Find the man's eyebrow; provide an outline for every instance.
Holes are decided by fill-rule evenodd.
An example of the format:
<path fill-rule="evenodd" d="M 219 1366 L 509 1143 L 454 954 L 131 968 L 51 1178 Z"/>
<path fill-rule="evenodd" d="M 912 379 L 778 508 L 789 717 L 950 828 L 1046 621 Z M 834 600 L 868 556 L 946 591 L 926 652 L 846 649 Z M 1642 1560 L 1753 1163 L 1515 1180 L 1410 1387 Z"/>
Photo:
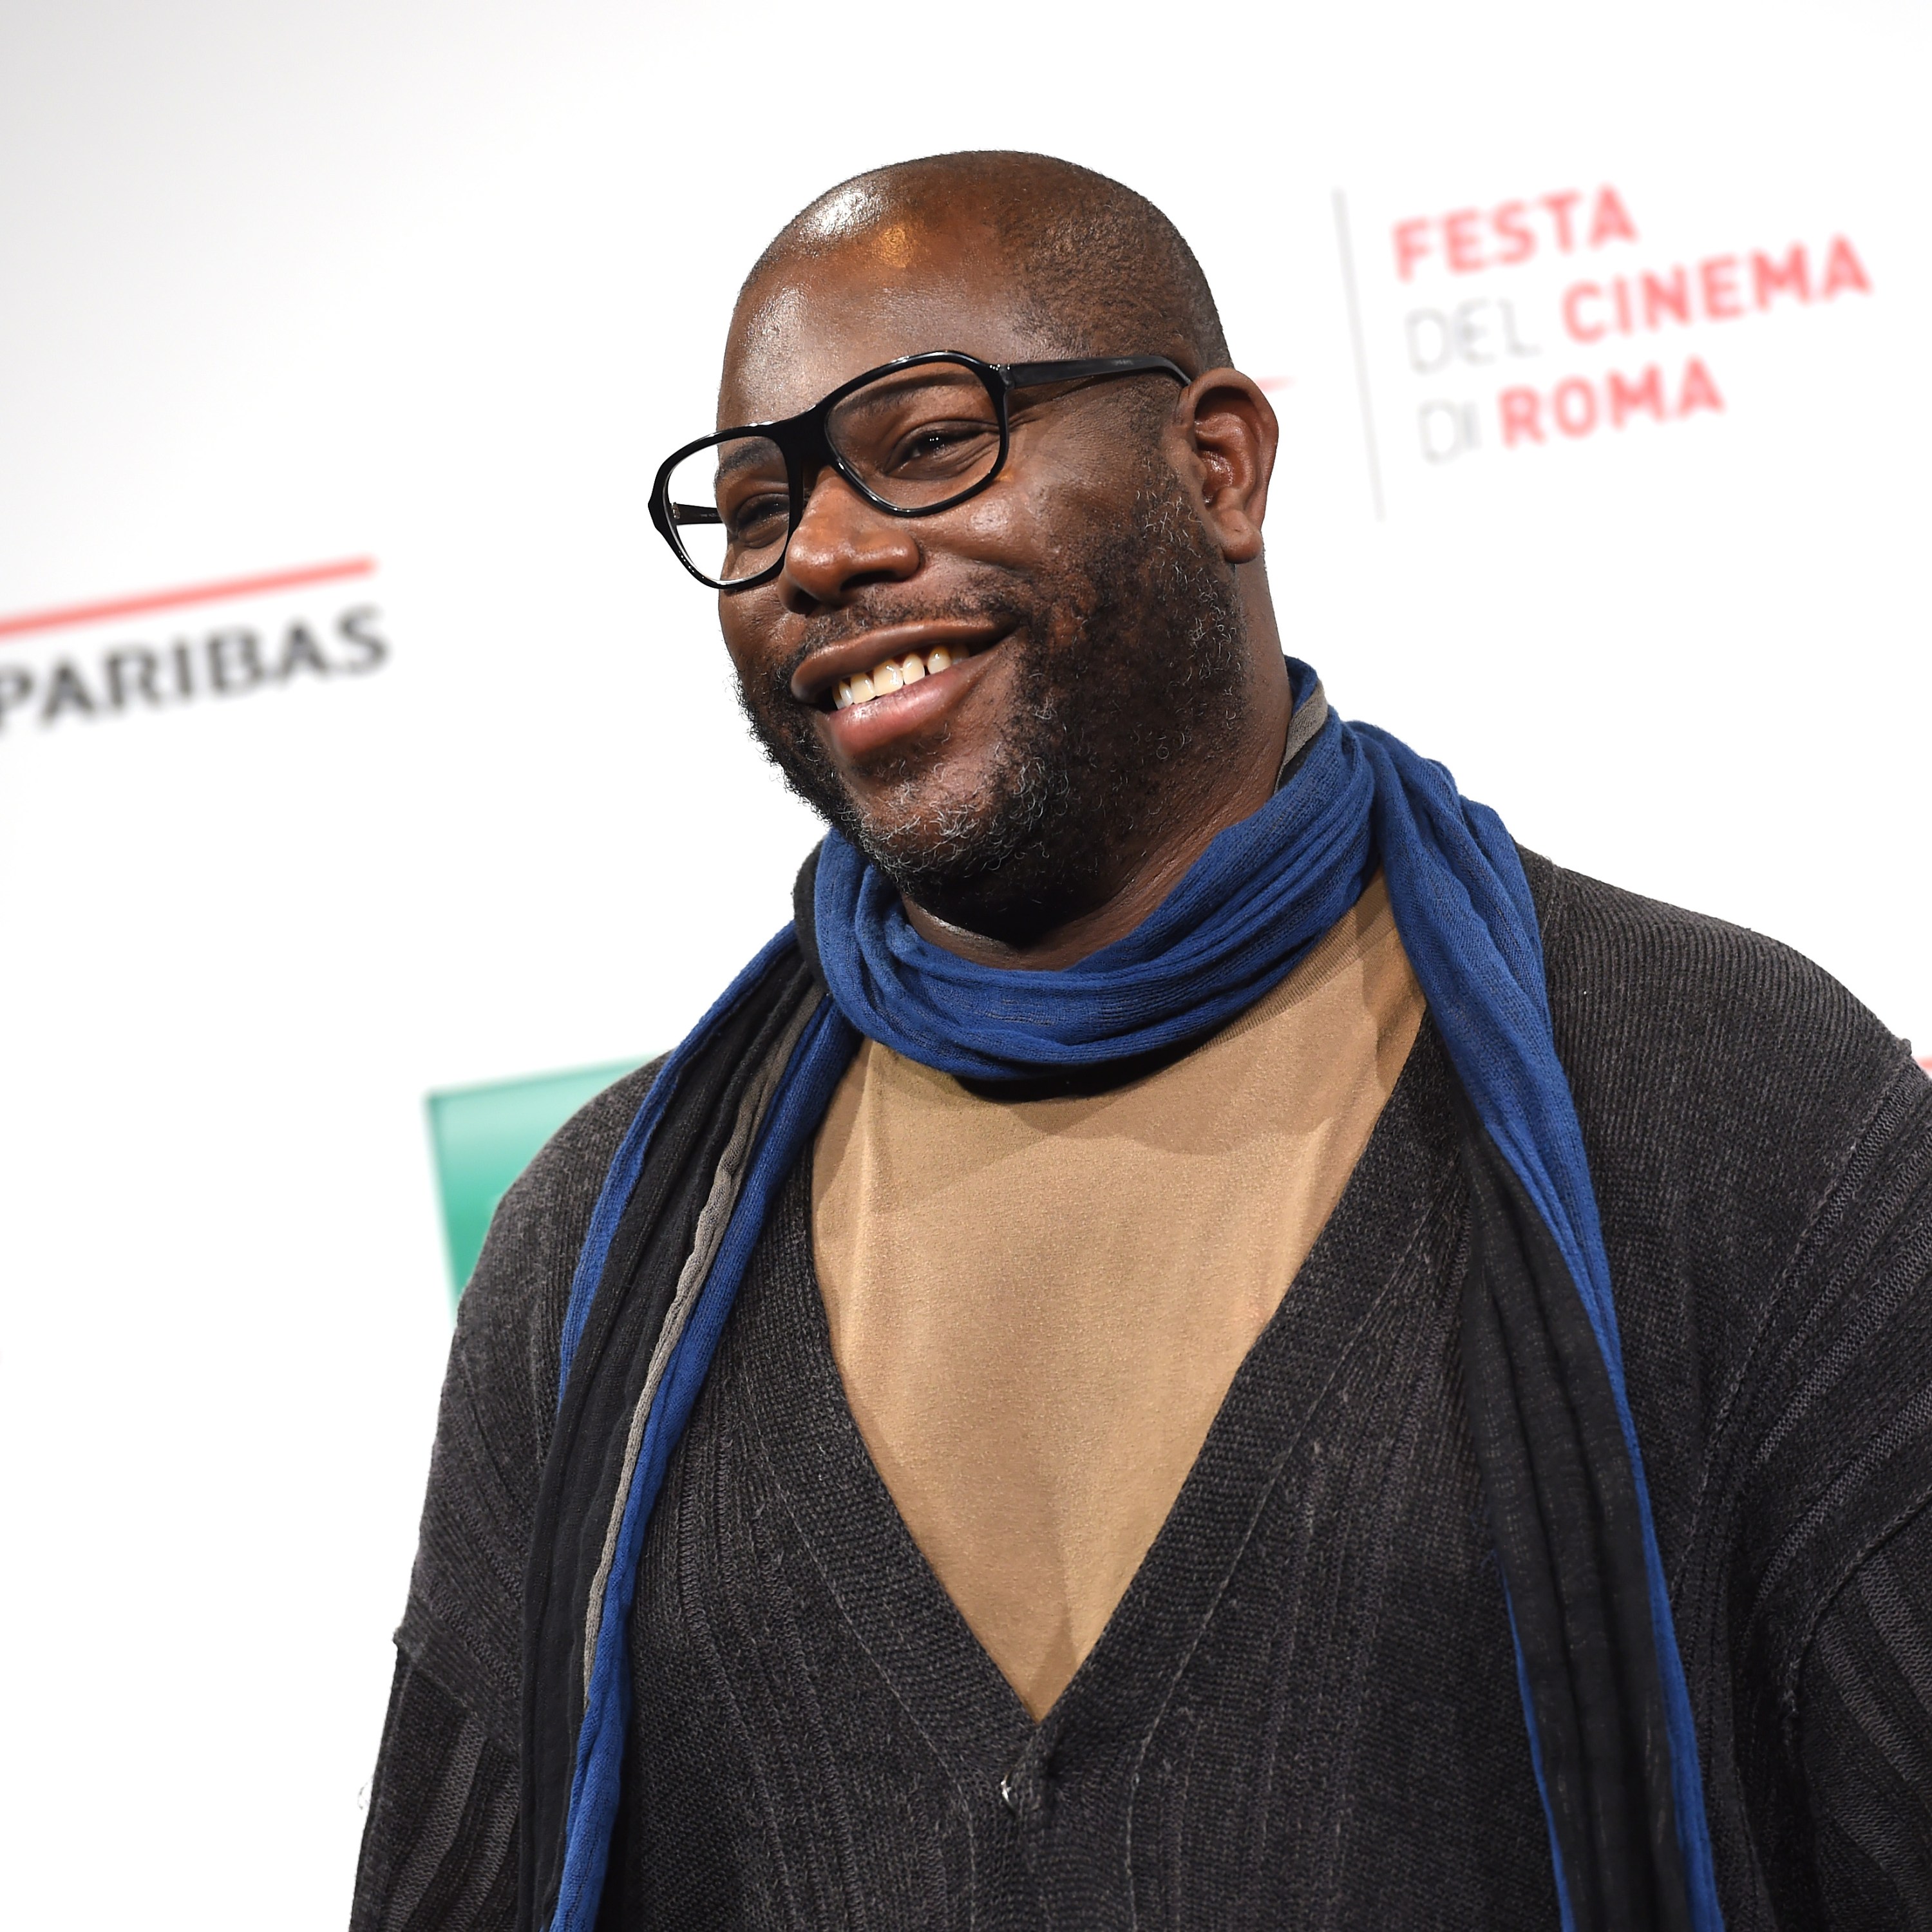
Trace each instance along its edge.
<path fill-rule="evenodd" d="M 848 400 L 892 400 L 907 391 L 950 386 L 980 388 L 979 381 L 960 364 L 941 363 L 922 364 L 877 376 Z"/>
<path fill-rule="evenodd" d="M 717 466 L 717 476 L 721 479 L 759 464 L 768 464 L 780 456 L 776 445 L 764 438 L 745 438 L 719 446 L 721 452 Z"/>

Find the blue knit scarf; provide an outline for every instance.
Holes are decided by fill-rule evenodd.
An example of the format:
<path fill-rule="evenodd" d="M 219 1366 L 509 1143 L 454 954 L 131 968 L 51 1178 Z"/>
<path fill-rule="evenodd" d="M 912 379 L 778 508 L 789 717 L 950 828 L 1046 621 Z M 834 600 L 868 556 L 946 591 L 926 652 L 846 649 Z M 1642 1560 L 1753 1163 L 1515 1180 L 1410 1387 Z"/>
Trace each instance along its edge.
<path fill-rule="evenodd" d="M 1564 1766 L 1558 1718 L 1564 1665 L 1533 1653 L 1524 1615 L 1533 1564 L 1498 1528 L 1522 1697 L 1566 1931 L 1629 1920 L 1720 1928 L 1692 1715 L 1629 1406 L 1608 1266 L 1576 1112 L 1553 1044 L 1538 924 L 1518 853 L 1496 813 L 1460 796 L 1449 773 L 1383 731 L 1329 716 L 1289 781 L 1262 810 L 1220 834 L 1156 910 L 1132 934 L 1064 970 L 1005 971 L 969 964 L 915 933 L 891 884 L 834 832 L 820 849 L 813 908 L 818 960 L 827 992 L 794 1031 L 744 1156 L 729 1214 L 656 1387 L 638 1411 L 644 1422 L 601 1580 L 549 1932 L 592 1932 L 603 1888 L 630 1706 L 626 1635 L 647 1521 L 772 1203 L 811 1142 L 862 1034 L 927 1066 L 982 1083 L 1106 1064 L 1203 1037 L 1262 997 L 1346 914 L 1378 867 L 1384 872 L 1399 932 L 1464 1094 L 1478 1142 L 1500 1155 L 1498 1184 L 1546 1229 L 1564 1320 L 1580 1306 L 1595 1347 L 1589 1373 L 1606 1389 L 1628 1467 L 1611 1473 L 1634 1501 L 1628 1574 L 1641 1577 L 1654 1654 L 1636 1673 L 1660 1691 L 1661 1719 L 1639 1748 L 1658 1760 L 1656 1804 L 1664 1807 L 1668 1907 L 1633 1906 L 1606 1880 L 1585 1899 L 1576 1870 L 1590 1854 L 1588 1828 L 1567 1822 L 1584 1769 Z M 761 952 L 664 1065 L 614 1158 L 577 1268 L 562 1337 L 561 1396 L 623 1216 L 684 1071 L 797 943 L 789 926 Z M 1298 706 L 1319 689 L 1308 667 L 1290 662 Z"/>

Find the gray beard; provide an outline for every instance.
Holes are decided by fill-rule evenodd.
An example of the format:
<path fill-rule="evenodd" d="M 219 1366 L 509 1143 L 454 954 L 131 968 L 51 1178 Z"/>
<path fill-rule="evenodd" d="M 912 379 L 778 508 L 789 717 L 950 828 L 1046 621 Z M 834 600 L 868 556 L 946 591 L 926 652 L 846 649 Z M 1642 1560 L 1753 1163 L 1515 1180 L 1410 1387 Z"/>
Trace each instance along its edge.
<path fill-rule="evenodd" d="M 1231 568 L 1212 546 L 1178 476 L 1158 458 L 1150 463 L 1129 528 L 1094 547 L 1035 599 L 976 602 L 950 614 L 994 619 L 1012 628 L 1000 650 L 1020 653 L 1016 683 L 1024 694 L 994 769 L 976 796 L 945 806 L 932 803 L 933 754 L 885 770 L 884 796 L 862 813 L 839 784 L 818 739 L 789 695 L 790 668 L 740 696 L 748 723 L 794 790 L 824 816 L 910 901 L 949 923 L 1013 946 L 1025 945 L 1105 903 L 1172 824 L 1210 789 L 1213 753 L 1238 735 L 1252 694 L 1247 632 Z"/>

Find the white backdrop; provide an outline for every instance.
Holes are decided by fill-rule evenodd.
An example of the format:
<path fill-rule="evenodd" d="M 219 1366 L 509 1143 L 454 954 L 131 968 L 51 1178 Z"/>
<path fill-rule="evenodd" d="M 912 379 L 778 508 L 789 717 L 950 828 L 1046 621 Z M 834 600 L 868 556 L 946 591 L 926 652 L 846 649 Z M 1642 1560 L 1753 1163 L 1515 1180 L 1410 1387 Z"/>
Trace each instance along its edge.
<path fill-rule="evenodd" d="M 1197 246 L 1244 365 L 1273 382 L 1286 440 L 1268 531 L 1285 632 L 1340 704 L 1440 756 L 1527 842 L 1573 866 L 1762 928 L 1818 956 L 1901 1032 L 1932 1044 L 1921 780 L 1932 676 L 1925 646 L 1928 16 L 1904 4 L 1226 5 L 1218 14 L 994 1 L 974 9 L 384 0 L 10 0 L 0 14 L 0 952 L 7 1046 L 0 1083 L 0 1418 L 9 1919 L 25 1924 L 324 1928 L 342 1921 L 404 1592 L 448 1319 L 421 1103 L 427 1089 L 622 1058 L 670 1044 L 771 928 L 813 827 L 762 769 L 734 716 L 710 609 L 647 528 L 644 496 L 658 456 L 707 424 L 721 331 L 743 266 L 797 205 L 862 166 L 964 145 L 1047 147 L 1118 175 L 1156 198 Z M 347 559 L 374 568 L 322 583 L 49 628 L 6 621 L 70 605 Z"/>

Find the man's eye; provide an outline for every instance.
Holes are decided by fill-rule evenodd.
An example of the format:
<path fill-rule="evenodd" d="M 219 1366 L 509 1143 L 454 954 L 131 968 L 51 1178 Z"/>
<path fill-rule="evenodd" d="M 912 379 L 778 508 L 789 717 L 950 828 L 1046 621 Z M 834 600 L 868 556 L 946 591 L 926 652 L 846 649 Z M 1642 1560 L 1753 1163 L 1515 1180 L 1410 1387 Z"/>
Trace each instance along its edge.
<path fill-rule="evenodd" d="M 968 421 L 926 424 L 902 439 L 892 456 L 890 468 L 896 473 L 917 472 L 950 467 L 979 452 L 994 431 L 986 424 Z"/>
<path fill-rule="evenodd" d="M 728 508 L 724 520 L 734 540 L 743 544 L 758 544 L 772 542 L 774 529 L 782 532 L 788 518 L 788 502 L 785 496 L 775 493 L 752 497 Z"/>

